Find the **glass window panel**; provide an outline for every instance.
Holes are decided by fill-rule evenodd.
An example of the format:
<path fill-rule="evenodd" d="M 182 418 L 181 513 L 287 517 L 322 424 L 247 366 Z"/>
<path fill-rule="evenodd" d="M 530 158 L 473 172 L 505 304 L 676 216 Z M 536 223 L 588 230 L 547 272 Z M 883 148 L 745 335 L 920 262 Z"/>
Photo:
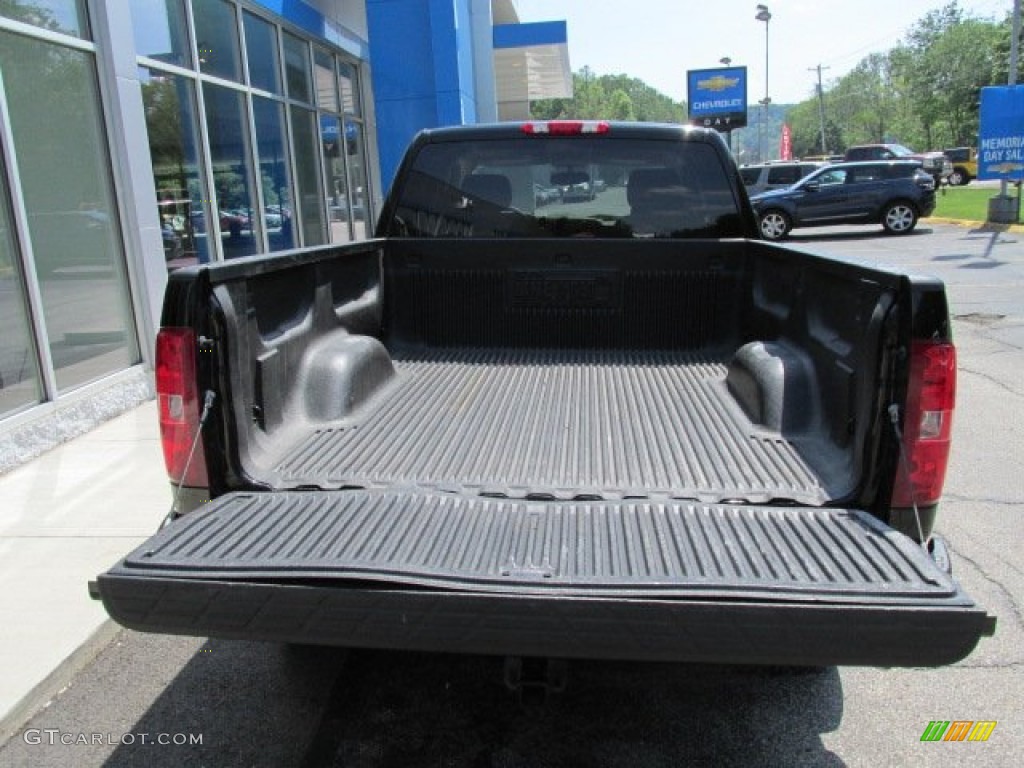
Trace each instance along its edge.
<path fill-rule="evenodd" d="M 334 58 L 330 53 L 318 48 L 314 48 L 314 68 L 316 88 L 317 103 L 322 109 L 334 112 L 339 112 L 334 65 Z"/>
<path fill-rule="evenodd" d="M 336 116 L 322 115 L 319 120 L 324 172 L 327 188 L 328 218 L 330 225 L 330 242 L 343 242 L 351 240 L 349 221 L 349 205 L 344 153 L 342 148 L 341 121 Z"/>
<path fill-rule="evenodd" d="M 305 102 L 311 102 L 309 47 L 306 42 L 291 34 L 284 32 L 283 38 L 288 96 L 292 99 Z"/>
<path fill-rule="evenodd" d="M 374 222 L 371 208 L 366 168 L 365 153 L 364 128 L 361 124 L 345 121 L 345 141 L 346 163 L 349 175 L 349 187 L 351 191 L 353 226 L 353 237 L 358 241 L 371 236 Z"/>
<path fill-rule="evenodd" d="M 227 88 L 205 83 L 203 92 L 214 183 L 214 209 L 219 226 L 224 258 L 231 258 L 253 254 L 259 251 L 257 231 L 259 217 L 255 215 L 254 176 L 250 158 L 245 99 L 243 94 Z"/>
<path fill-rule="evenodd" d="M 326 229 L 323 188 L 320 182 L 318 168 L 319 162 L 317 146 L 318 136 L 315 112 L 296 106 L 292 106 L 290 110 L 295 156 L 296 175 L 298 187 L 300 224 L 305 246 L 325 244 L 326 240 Z"/>
<path fill-rule="evenodd" d="M 85 38 L 90 37 L 86 9 L 86 0 L 9 0 L 0 4 L 0 15 L 22 22 L 54 31 Z"/>
<path fill-rule="evenodd" d="M 362 112 L 358 84 L 358 75 L 356 69 L 352 64 L 345 62 L 339 62 L 339 83 L 343 109 L 346 115 L 360 116 Z"/>
<path fill-rule="evenodd" d="M 277 94 L 281 93 L 280 64 L 275 27 L 264 20 L 246 11 L 243 16 L 250 84 L 254 87 Z"/>
<path fill-rule="evenodd" d="M 203 73 L 242 82 L 242 72 L 239 39 L 234 7 L 224 0 L 193 0 L 193 8 L 200 68 Z"/>
<path fill-rule="evenodd" d="M 116 207 L 110 176 L 111 161 L 107 149 L 92 55 L 42 41 L 0 32 L 0 69 L 4 77 L 16 155 L 36 270 L 38 275 L 48 342 L 59 391 L 68 390 L 134 364 L 139 359 Z"/>
<path fill-rule="evenodd" d="M 264 206 L 263 219 L 271 252 L 294 247 L 298 244 L 292 223 L 294 205 L 289 172 L 289 154 L 285 136 L 284 105 L 267 99 L 255 97 L 253 104 L 259 167 Z"/>
<path fill-rule="evenodd" d="M 140 76 L 154 179 L 162 230 L 165 260 L 169 269 L 210 261 L 212 255 L 207 233 L 208 199 L 201 171 L 198 128 L 193 81 L 188 79 L 140 67 Z"/>
<path fill-rule="evenodd" d="M 4 166 L 0 161 L 0 328 L 4 329 L 0 337 L 0 417 L 27 406 L 40 402 L 41 390 L 37 364 L 38 358 L 32 338 L 20 264 L 9 206 L 11 198 L 7 185 Z"/>
<path fill-rule="evenodd" d="M 185 16 L 182 0 L 132 0 L 131 7 L 135 46 L 137 54 L 179 66 L 189 66 L 191 59 Z"/>

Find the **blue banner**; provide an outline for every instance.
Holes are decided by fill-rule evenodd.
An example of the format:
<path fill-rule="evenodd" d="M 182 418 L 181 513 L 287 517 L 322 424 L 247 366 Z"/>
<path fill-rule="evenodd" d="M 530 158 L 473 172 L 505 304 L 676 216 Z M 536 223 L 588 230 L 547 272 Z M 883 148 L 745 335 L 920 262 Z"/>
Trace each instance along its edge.
<path fill-rule="evenodd" d="M 1018 86 L 985 87 L 981 89 L 980 130 L 978 161 L 978 178 L 983 180 L 1004 179 L 1011 181 L 1024 181 L 1024 85 Z"/>
<path fill-rule="evenodd" d="M 727 67 L 711 69 L 688 71 L 688 114 L 690 122 L 695 125 L 715 128 L 722 131 L 726 131 L 746 126 L 747 122 L 747 67 Z"/>

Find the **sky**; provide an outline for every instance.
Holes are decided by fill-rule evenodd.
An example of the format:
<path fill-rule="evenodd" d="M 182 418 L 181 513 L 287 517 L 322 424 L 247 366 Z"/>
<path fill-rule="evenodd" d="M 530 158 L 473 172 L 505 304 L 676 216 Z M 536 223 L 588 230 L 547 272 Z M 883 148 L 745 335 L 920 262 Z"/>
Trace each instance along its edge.
<path fill-rule="evenodd" d="M 686 100 L 686 71 L 720 67 L 723 56 L 732 59 L 731 65 L 748 67 L 748 101 L 754 103 L 765 96 L 766 24 L 755 19 L 757 0 L 514 0 L 521 22 L 566 20 L 570 64 L 574 73 L 587 65 L 597 74 L 624 74 L 639 79 L 677 101 Z M 767 26 L 768 93 L 773 103 L 797 103 L 813 96 L 819 63 L 825 87 L 851 70 L 867 55 L 892 49 L 930 11 L 943 7 L 949 0 L 763 0 L 773 15 Z M 984 19 L 1002 21 L 1012 10 L 1014 0 L 958 0 L 965 14 Z"/>

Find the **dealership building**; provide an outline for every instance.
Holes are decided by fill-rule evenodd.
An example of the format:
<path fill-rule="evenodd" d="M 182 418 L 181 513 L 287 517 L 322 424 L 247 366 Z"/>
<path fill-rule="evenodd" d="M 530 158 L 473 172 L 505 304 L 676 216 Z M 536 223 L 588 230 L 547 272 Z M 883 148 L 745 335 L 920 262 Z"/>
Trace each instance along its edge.
<path fill-rule="evenodd" d="M 168 272 L 183 266 L 367 238 L 407 142 L 420 128 L 526 118 L 532 99 L 572 96 L 564 21 L 521 24 L 513 0 L 26 0 L 0 4 L 0 321 L 0 471 L 152 397 L 152 350 Z"/>

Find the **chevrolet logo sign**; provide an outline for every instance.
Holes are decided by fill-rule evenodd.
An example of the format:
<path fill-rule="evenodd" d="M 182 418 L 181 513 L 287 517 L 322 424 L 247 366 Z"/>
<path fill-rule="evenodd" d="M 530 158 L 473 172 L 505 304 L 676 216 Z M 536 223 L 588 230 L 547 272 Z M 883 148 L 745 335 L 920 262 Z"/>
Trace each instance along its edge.
<path fill-rule="evenodd" d="M 698 80 L 697 85 L 700 90 L 721 91 L 735 87 L 739 82 L 739 78 L 727 78 L 721 75 L 717 75 L 709 79 Z"/>
<path fill-rule="evenodd" d="M 988 172 L 1000 174 L 1011 174 L 1019 171 L 1024 170 L 1024 165 L 1012 162 L 1005 162 L 995 165 L 989 165 L 987 168 Z"/>

